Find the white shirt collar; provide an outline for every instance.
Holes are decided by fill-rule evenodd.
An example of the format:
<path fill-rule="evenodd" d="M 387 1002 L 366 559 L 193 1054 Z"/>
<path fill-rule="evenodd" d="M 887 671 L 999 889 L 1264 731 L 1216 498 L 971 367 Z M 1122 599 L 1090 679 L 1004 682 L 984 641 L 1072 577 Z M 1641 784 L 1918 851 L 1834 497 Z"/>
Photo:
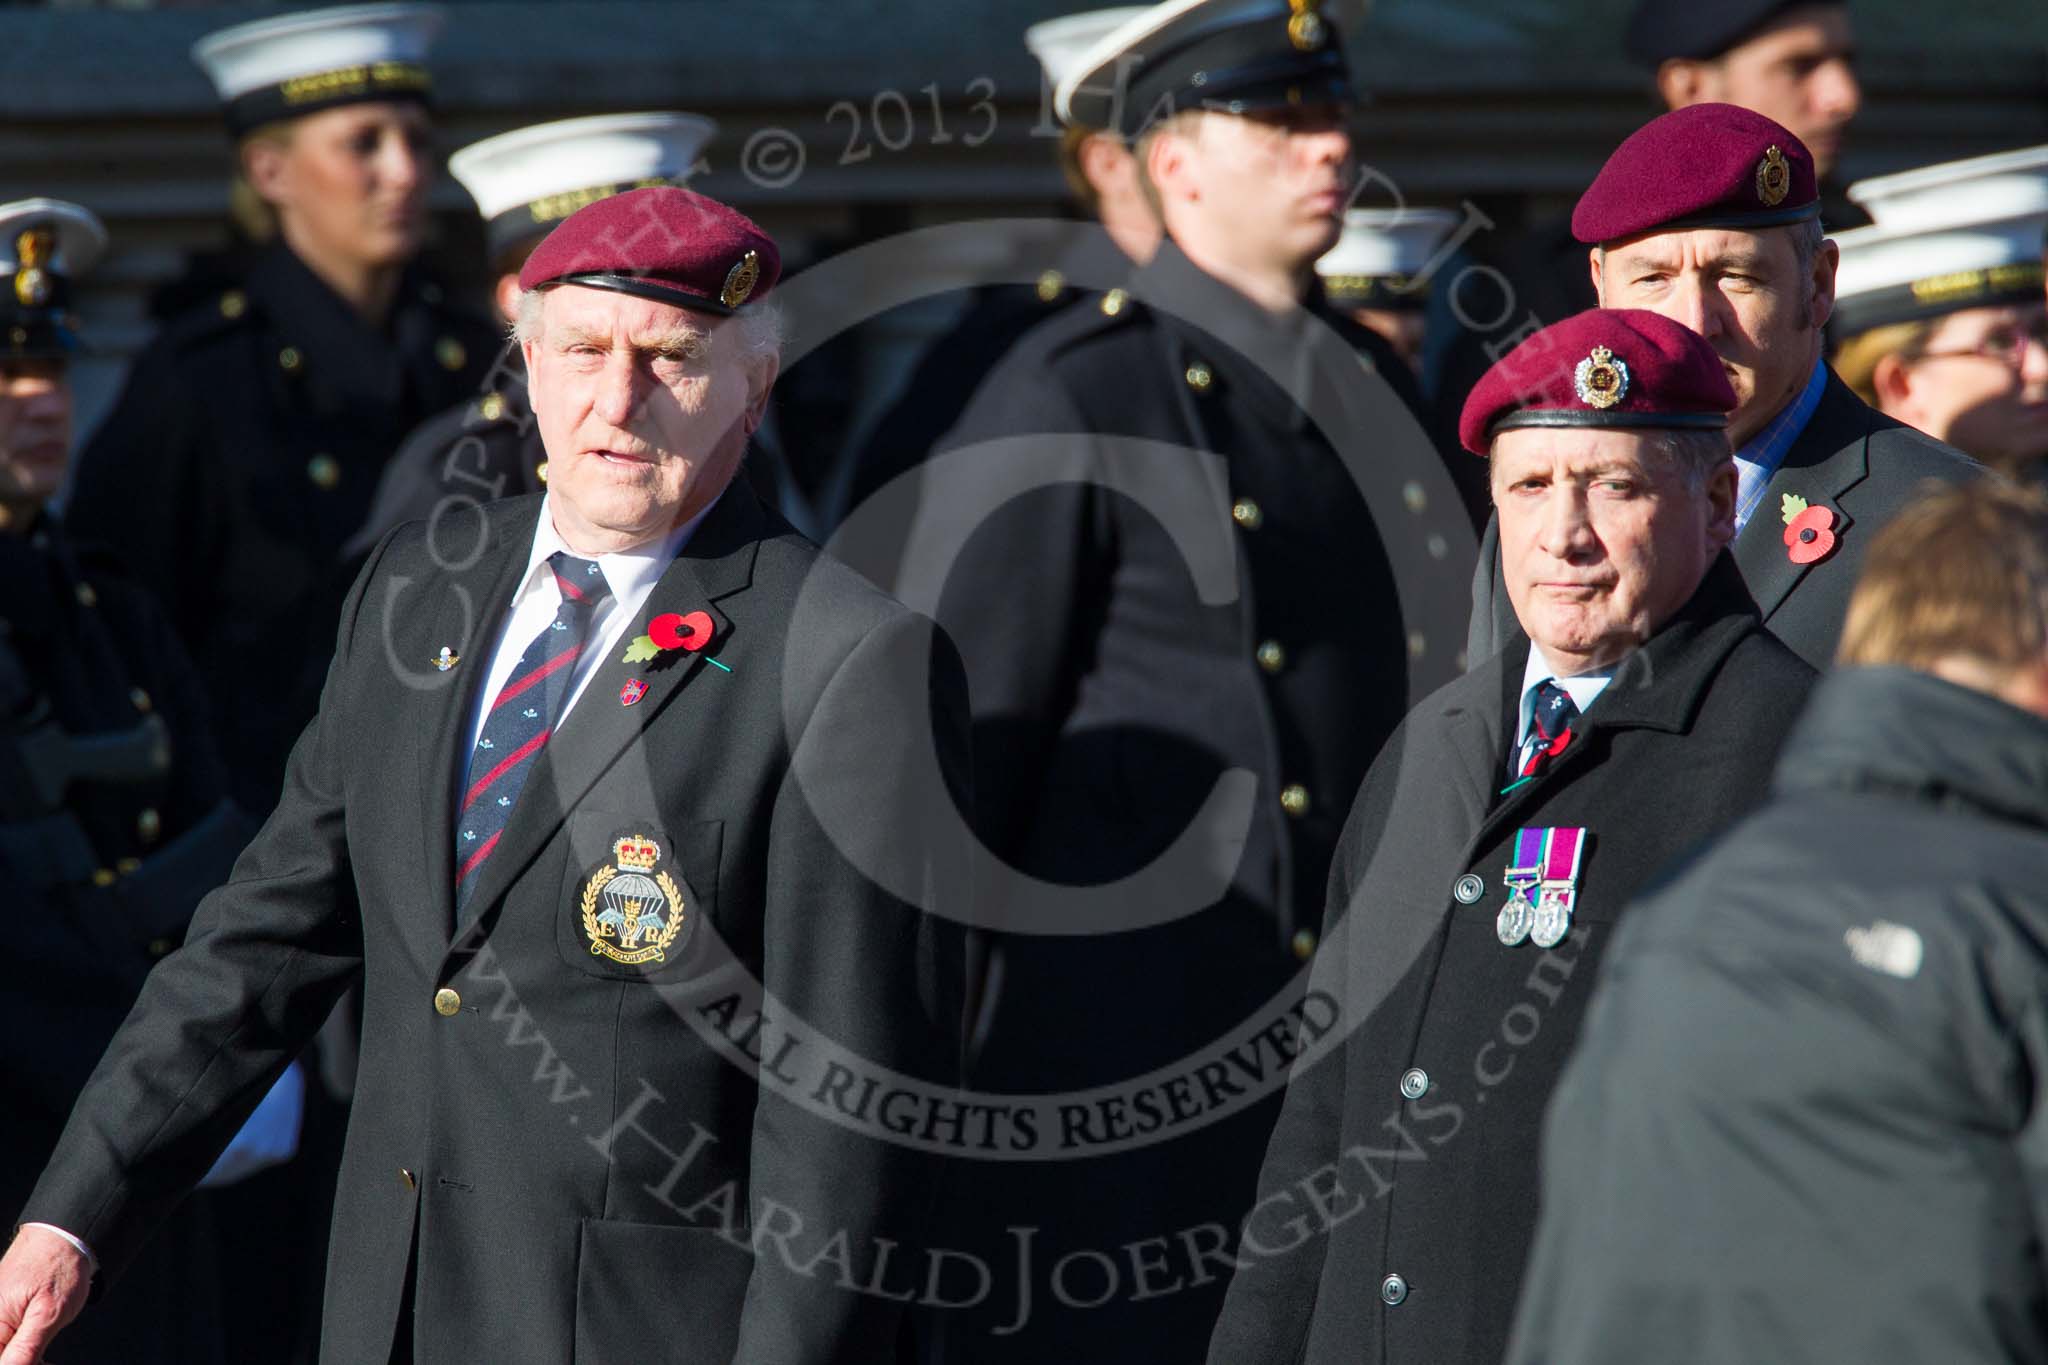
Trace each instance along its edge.
<path fill-rule="evenodd" d="M 596 561 L 615 602 L 642 602 L 718 501 L 715 497 L 710 505 L 663 536 L 622 551 L 597 556 Z M 551 491 L 544 499 L 519 597 L 536 586 L 536 574 L 552 588 L 552 575 L 546 572 L 546 562 L 556 551 L 587 560 L 564 543 L 554 523 Z"/>
<path fill-rule="evenodd" d="M 1509 765 L 1518 771 L 1521 751 L 1527 740 L 1532 722 L 1536 690 L 1544 681 L 1553 681 L 1566 692 L 1582 713 L 1588 710 L 1613 677 L 1614 667 L 1567 677 L 1559 677 L 1538 646 L 1532 640 L 1522 682 L 1515 739 Z"/>

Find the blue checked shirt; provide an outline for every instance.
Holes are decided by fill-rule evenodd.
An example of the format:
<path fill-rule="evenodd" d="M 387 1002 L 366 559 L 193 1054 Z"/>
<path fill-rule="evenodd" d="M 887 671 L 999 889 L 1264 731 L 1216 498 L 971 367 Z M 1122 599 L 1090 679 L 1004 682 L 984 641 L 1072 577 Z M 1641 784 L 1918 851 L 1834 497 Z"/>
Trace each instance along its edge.
<path fill-rule="evenodd" d="M 1734 455 L 1738 472 L 1738 486 L 1735 528 L 1738 536 L 1761 502 L 1771 478 L 1807 425 L 1818 406 L 1826 386 L 1827 372 L 1824 360 L 1817 360 L 1809 380 L 1803 391 Z"/>

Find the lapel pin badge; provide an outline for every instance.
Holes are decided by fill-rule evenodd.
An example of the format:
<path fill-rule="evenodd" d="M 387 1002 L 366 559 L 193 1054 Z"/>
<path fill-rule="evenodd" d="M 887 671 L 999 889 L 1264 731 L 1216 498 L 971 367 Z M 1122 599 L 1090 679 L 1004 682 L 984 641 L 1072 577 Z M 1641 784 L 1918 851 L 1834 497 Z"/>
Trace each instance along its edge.
<path fill-rule="evenodd" d="M 446 672 L 454 668 L 460 661 L 460 656 L 449 646 L 443 645 L 432 661 L 437 671 Z"/>
<path fill-rule="evenodd" d="M 1786 494 L 1782 497 L 1781 516 L 1786 525 L 1783 537 L 1791 563 L 1803 566 L 1818 562 L 1832 553 L 1836 545 L 1834 512 L 1825 505 L 1811 505 L 1800 495 Z"/>
<path fill-rule="evenodd" d="M 627 707 L 635 705 L 645 697 L 649 689 L 647 683 L 637 678 L 630 678 L 622 687 L 619 695 L 620 705 Z"/>

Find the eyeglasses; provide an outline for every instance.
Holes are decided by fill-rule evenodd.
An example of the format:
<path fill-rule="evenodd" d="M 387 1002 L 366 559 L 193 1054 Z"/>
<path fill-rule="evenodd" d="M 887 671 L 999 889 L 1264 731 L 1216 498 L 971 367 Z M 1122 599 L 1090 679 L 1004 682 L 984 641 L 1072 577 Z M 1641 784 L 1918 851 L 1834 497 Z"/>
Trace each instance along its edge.
<path fill-rule="evenodd" d="M 1971 347 L 1940 351 L 1921 351 L 1914 359 L 1978 357 L 1993 360 L 2017 372 L 2023 367 L 2029 346 L 2048 352 L 2048 317 L 2044 317 L 2025 327 L 2001 328 Z"/>

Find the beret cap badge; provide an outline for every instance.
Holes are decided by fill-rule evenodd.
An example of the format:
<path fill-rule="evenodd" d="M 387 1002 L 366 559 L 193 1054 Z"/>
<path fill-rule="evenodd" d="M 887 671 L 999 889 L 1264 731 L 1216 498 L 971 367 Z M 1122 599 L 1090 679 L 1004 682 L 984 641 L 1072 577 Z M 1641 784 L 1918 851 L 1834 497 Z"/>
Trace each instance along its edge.
<path fill-rule="evenodd" d="M 1615 358 L 1608 347 L 1601 345 L 1594 347 L 1589 355 L 1579 362 L 1574 372 L 1574 388 L 1579 399 L 1590 407 L 1603 410 L 1614 407 L 1625 397 L 1629 384 L 1629 373 L 1625 363 Z"/>
<path fill-rule="evenodd" d="M 1791 168 L 1779 146 L 1771 145 L 1767 149 L 1756 170 L 1755 186 L 1758 198 L 1767 207 L 1775 207 L 1784 201 L 1791 188 Z"/>
<path fill-rule="evenodd" d="M 738 308 L 752 293 L 758 281 L 760 273 L 759 256 L 757 251 L 749 249 L 730 270 L 725 280 L 720 297 L 722 303 L 729 309 Z"/>
<path fill-rule="evenodd" d="M 1318 11 L 1319 0 L 1289 0 L 1291 13 L 1287 27 L 1288 38 L 1295 48 L 1304 52 L 1313 52 L 1323 47 L 1328 39 L 1328 26 Z"/>

